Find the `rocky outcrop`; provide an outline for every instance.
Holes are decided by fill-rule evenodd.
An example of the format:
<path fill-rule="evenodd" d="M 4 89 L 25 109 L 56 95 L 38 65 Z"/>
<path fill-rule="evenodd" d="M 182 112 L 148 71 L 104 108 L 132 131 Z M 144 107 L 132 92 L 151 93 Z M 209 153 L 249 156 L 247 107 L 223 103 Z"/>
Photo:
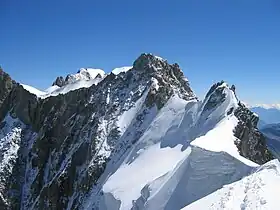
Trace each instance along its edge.
<path fill-rule="evenodd" d="M 8 74 L 4 72 L 2 68 L 0 66 L 0 107 L 4 101 L 9 94 L 12 89 L 16 83 L 15 81 L 11 79 L 11 78 Z"/>
<path fill-rule="evenodd" d="M 65 81 L 63 77 L 62 76 L 58 76 L 60 77 L 57 77 L 55 81 L 53 82 L 52 86 L 56 86 L 55 85 L 59 87 L 61 87 L 65 85 Z"/>
<path fill-rule="evenodd" d="M 238 120 L 238 124 L 234 130 L 234 134 L 237 139 L 236 139 L 235 143 L 238 148 L 240 155 L 250 160 L 259 164 L 265 163 L 273 159 L 273 155 L 269 150 L 267 146 L 266 139 L 262 133 L 258 130 L 257 125 L 259 119 L 257 115 L 248 109 L 245 105 L 240 102 L 234 106 L 231 106 L 225 114 L 228 115 L 234 114 Z M 233 92 L 235 98 L 236 96 L 236 89 L 234 85 L 229 88 L 228 86 L 223 80 L 213 85 L 210 89 L 206 95 L 206 100 L 207 102 L 204 107 L 204 111 L 215 109 L 226 100 L 226 95 L 224 89 L 228 88 Z"/>
<path fill-rule="evenodd" d="M 234 134 L 238 139 L 235 142 L 239 150 L 239 153 L 243 156 L 259 164 L 265 163 L 273 159 L 273 155 L 268 149 L 265 136 L 258 130 L 257 126 L 259 118 L 256 114 L 252 112 L 243 104 L 239 101 L 239 107 L 235 110 L 234 115 L 238 118 L 239 122 L 235 129 Z"/>

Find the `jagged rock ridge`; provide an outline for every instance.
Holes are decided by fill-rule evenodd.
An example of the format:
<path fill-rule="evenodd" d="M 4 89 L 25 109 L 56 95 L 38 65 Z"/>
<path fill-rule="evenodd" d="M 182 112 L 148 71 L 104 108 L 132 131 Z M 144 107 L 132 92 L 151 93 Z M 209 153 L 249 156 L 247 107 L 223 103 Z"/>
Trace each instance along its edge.
<path fill-rule="evenodd" d="M 92 209 L 100 208 L 102 196 L 104 170 L 114 166 L 115 172 L 119 163 L 147 133 L 152 123 L 156 120 L 162 109 L 166 108 L 175 95 L 184 103 L 188 102 L 198 112 L 203 113 L 200 118 L 193 122 L 190 131 L 181 136 L 183 141 L 188 137 L 190 141 L 202 134 L 198 129 L 205 128 L 205 134 L 209 131 L 208 119 L 215 110 L 227 100 L 228 87 L 222 82 L 217 84 L 212 87 L 203 102 L 199 102 L 182 72 L 177 64 L 170 65 L 167 61 L 150 54 L 142 54 L 133 64 L 133 68 L 129 71 L 116 75 L 110 74 L 103 78 L 99 83 L 88 88 L 83 88 L 53 97 L 42 99 L 24 89 L 21 85 L 14 82 L 6 74 L 1 71 L 0 83 L 4 88 L 0 96 L 1 101 L 0 108 L 1 132 L 1 143 L 10 142 L 6 147 L 8 151 L 14 148 L 12 159 L 8 165 L 1 160 L 0 164 L 9 169 L 0 171 L 3 177 L 13 177 L 0 180 L 0 204 L 3 209 L 84 209 L 84 203 L 94 193 L 95 199 L 91 206 Z M 240 154 L 249 159 L 258 163 L 264 163 L 272 158 L 266 147 L 264 140 L 257 130 L 255 120 L 245 107 L 240 104 L 239 107 L 229 107 L 221 116 L 235 114 L 239 120 L 235 133 L 236 137 L 240 139 L 238 142 Z M 54 84 L 61 87 L 71 80 L 69 79 L 57 78 Z M 8 142 L 6 136 L 12 136 Z M 89 75 L 82 72 L 82 76 Z M 185 117 L 187 121 L 190 117 Z M 217 118 L 215 122 L 221 120 Z M 205 122 L 205 126 L 200 126 Z"/>

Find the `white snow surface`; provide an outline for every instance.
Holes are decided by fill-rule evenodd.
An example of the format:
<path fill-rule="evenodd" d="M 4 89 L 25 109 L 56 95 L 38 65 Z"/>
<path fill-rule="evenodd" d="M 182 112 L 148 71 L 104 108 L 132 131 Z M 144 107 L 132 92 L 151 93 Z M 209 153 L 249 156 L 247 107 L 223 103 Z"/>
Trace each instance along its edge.
<path fill-rule="evenodd" d="M 159 56 L 155 56 L 155 58 L 161 61 L 165 61 L 167 60 Z"/>
<path fill-rule="evenodd" d="M 92 206 L 98 205 L 100 209 L 119 209 L 123 210 L 134 209 L 159 210 L 169 210 L 180 209 L 212 193 L 226 185 L 239 180 L 246 176 L 258 167 L 257 164 L 240 156 L 234 143 L 235 139 L 233 131 L 238 121 L 233 114 L 227 115 L 226 113 L 232 108 L 237 108 L 237 100 L 234 93 L 230 90 L 226 84 L 222 84 L 219 88 L 224 88 L 223 92 L 226 96 L 226 100 L 221 104 L 211 109 L 206 109 L 207 102 L 210 100 L 211 95 L 202 102 L 194 100 L 186 101 L 174 95 L 156 116 L 142 136 L 125 155 L 120 161 L 119 165 L 109 164 L 103 176 L 101 186 L 102 194 L 100 199 L 96 194 L 92 194 L 85 203 L 84 209 L 88 209 Z M 129 116 L 135 116 L 137 109 L 127 115 Z M 129 117 L 124 117 L 120 124 L 127 127 L 123 121 Z M 137 102 L 141 104 L 142 99 Z"/>
<path fill-rule="evenodd" d="M 39 90 L 31 86 L 23 84 L 21 84 L 22 87 L 29 92 L 39 97 L 47 94 L 46 93 L 46 92 Z"/>
<path fill-rule="evenodd" d="M 126 67 L 121 67 L 113 69 L 112 72 L 113 74 L 117 75 L 122 72 L 126 72 L 132 69 L 134 67 L 132 66 L 124 66 Z"/>
<path fill-rule="evenodd" d="M 115 199 L 122 201 L 120 209 L 130 209 L 132 206 L 132 201 L 141 196 L 141 189 L 147 184 L 173 170 L 177 163 L 184 158 L 188 151 L 181 152 L 182 145 L 178 145 L 173 148 L 162 148 L 161 142 L 159 140 L 163 137 L 165 133 L 176 121 L 165 121 L 167 122 L 158 124 L 158 121 L 161 121 L 165 118 L 171 118 L 178 111 L 178 115 L 182 115 L 185 102 L 178 99 L 170 102 L 170 106 L 161 114 L 157 118 L 146 133 L 141 139 L 139 143 L 135 145 L 131 152 L 124 161 L 115 174 L 111 175 L 103 187 L 104 194 L 109 193 L 114 195 Z M 140 170 L 142 174 L 139 174 Z M 160 163 L 164 162 L 164 164 Z"/>
<path fill-rule="evenodd" d="M 214 210 L 222 209 L 233 210 L 257 210 L 255 209 L 264 210 L 270 210 L 279 209 L 279 200 L 278 196 L 280 193 L 280 164 L 278 160 L 273 160 L 259 167 L 255 172 L 239 181 L 233 183 L 225 186 L 217 191 L 189 205 L 182 209 L 183 210 L 213 209 Z"/>
<path fill-rule="evenodd" d="M 45 90 L 44 91 L 45 95 L 47 93 L 51 93 L 59 89 L 60 87 L 56 85 L 54 85 L 50 87 Z"/>

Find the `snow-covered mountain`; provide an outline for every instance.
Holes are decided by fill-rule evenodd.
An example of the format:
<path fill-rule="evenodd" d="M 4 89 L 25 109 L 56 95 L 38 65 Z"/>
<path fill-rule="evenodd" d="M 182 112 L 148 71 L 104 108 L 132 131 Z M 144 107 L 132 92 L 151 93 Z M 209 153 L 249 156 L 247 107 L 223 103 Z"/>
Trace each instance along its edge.
<path fill-rule="evenodd" d="M 66 78 L 58 77 L 52 87 L 42 93 L 29 86 L 18 84 L 1 70 L 0 87 L 3 87 L 0 93 L 0 176 L 0 209 L 78 209 L 111 210 L 118 209 L 175 210 L 184 208 L 193 209 L 208 209 L 208 205 L 215 205 L 218 201 L 212 199 L 210 204 L 207 197 L 214 193 L 219 193 L 222 187 L 229 184 L 236 185 L 236 194 L 245 180 L 270 174 L 276 184 L 279 184 L 277 160 L 270 162 L 263 166 L 258 166 L 274 159 L 266 145 L 265 137 L 257 129 L 258 117 L 239 101 L 235 92 L 235 86 L 230 87 L 223 81 L 213 85 L 202 101 L 196 97 L 178 64 L 169 64 L 165 59 L 149 54 L 143 54 L 134 62 L 132 67 L 117 68 L 110 74 L 105 75 L 95 70 L 86 73 L 86 69 Z M 258 201 L 259 193 L 251 194 L 247 203 Z M 275 200 L 265 198 L 265 207 L 273 207 Z M 270 180 L 263 178 L 266 191 L 271 185 Z M 262 167 L 267 170 L 263 173 L 258 173 Z M 256 186 L 250 182 L 248 190 Z M 270 171 L 269 167 L 274 167 L 275 171 Z M 235 209 L 235 204 L 230 207 Z"/>
<path fill-rule="evenodd" d="M 56 78 L 51 87 L 48 88 L 44 91 L 38 90 L 38 89 L 28 85 L 22 84 L 21 85 L 24 89 L 40 98 L 46 98 L 52 96 L 56 96 L 60 94 L 65 94 L 71 91 L 73 91 L 82 88 L 87 88 L 93 85 L 96 85 L 106 76 L 104 71 L 100 69 L 85 68 L 81 68 L 76 74 L 68 74 L 64 80 L 64 78 L 60 76 Z"/>

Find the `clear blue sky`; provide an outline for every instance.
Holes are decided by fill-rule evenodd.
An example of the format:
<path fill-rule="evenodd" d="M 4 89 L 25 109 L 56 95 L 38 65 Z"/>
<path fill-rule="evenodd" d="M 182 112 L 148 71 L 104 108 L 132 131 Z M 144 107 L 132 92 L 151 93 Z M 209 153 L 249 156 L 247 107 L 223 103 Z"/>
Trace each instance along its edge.
<path fill-rule="evenodd" d="M 197 95 L 202 97 L 209 88 L 212 83 L 223 79 L 237 86 L 238 95 L 244 100 L 250 103 L 280 103 L 280 0 L 196 0 L 166 1 L 146 0 L 136 1 L 128 0 L 124 1 L 92 0 L 32 0 L 22 1 L 0 0 L 0 64 L 13 78 L 22 83 L 29 84 L 41 89 L 47 88 L 57 76 L 75 72 L 81 67 L 90 67 L 101 68 L 108 72 L 115 67 L 130 65 L 143 52 L 150 52 L 180 64 Z"/>

